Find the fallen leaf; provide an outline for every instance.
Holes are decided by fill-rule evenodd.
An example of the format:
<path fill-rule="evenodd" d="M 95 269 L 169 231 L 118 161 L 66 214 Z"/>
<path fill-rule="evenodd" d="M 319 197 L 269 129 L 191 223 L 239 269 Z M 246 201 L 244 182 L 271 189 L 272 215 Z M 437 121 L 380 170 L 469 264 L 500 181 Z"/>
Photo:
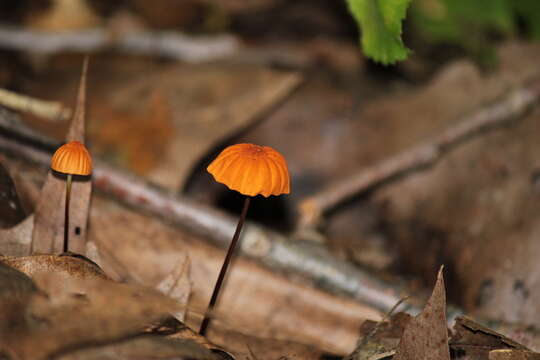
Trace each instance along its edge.
<path fill-rule="evenodd" d="M 99 278 L 83 278 L 64 276 L 58 273 L 43 272 L 33 274 L 33 279 L 38 288 L 44 292 L 46 296 L 40 294 L 32 296 L 24 313 L 25 325 L 13 331 L 6 332 L 0 339 L 0 348 L 16 359 L 46 359 L 62 351 L 73 350 L 89 344 L 104 343 L 116 341 L 131 335 L 141 334 L 144 326 L 166 317 L 168 313 L 180 310 L 177 303 L 154 290 L 137 286 L 122 284 Z"/>
<path fill-rule="evenodd" d="M 135 58 L 95 62 L 88 102 L 89 106 L 88 139 L 94 145 L 100 142 L 98 133 L 107 132 L 106 127 L 111 126 L 126 129 L 130 123 L 129 134 L 118 129 L 111 131 L 128 137 L 134 136 L 136 141 L 111 143 L 119 139 L 106 135 L 108 147 L 93 146 L 93 155 L 112 155 L 107 158 L 117 165 L 127 166 L 136 165 L 136 159 L 148 156 L 154 167 L 146 174 L 149 181 L 176 192 L 187 184 L 194 168 L 219 144 L 264 119 L 266 113 L 287 98 L 302 81 L 302 75 L 298 72 L 287 72 L 256 65 L 236 65 L 219 63 L 197 64 L 164 64 L 150 59 Z M 49 69 L 39 83 L 33 83 L 31 96 L 66 102 L 70 99 L 75 77 L 73 67 L 63 63 Z M 158 108 L 165 113 L 170 110 L 171 118 L 162 117 L 158 128 L 159 135 L 155 136 L 137 128 L 144 115 L 154 107 L 148 101 L 157 90 L 165 106 Z M 62 138 L 62 128 L 34 119 L 25 119 L 31 122 L 33 128 L 55 138 Z M 146 148 L 138 146 L 136 155 L 130 153 L 137 148 L 134 143 L 142 144 L 143 136 L 151 147 L 148 155 L 141 153 Z M 168 128 L 169 122 L 173 125 L 172 140 L 167 142 L 168 136 L 162 133 Z M 121 118 L 122 125 L 115 123 L 114 113 Z M 148 129 L 154 126 L 147 122 L 142 127 Z M 157 154 L 161 154 L 157 162 L 155 162 Z"/>
<path fill-rule="evenodd" d="M 53 0 L 49 7 L 30 16 L 25 19 L 25 24 L 29 27 L 37 30 L 54 31 L 62 31 L 96 27 L 101 23 L 100 19 L 92 8 L 85 0 Z"/>
<path fill-rule="evenodd" d="M 540 359 L 540 354 L 525 350 L 498 349 L 500 350 L 493 350 L 489 352 L 489 360 L 536 360 Z"/>
<path fill-rule="evenodd" d="M 255 334 L 243 334 L 228 328 L 228 331 L 209 331 L 208 336 L 213 338 L 217 342 L 221 344 L 226 344 L 227 349 L 231 349 L 232 353 L 239 359 L 262 360 L 290 359 L 301 360 L 307 360 L 320 359 L 324 355 L 323 351 L 311 345 L 302 344 L 294 341 L 289 341 L 285 339 L 279 340 L 269 338 L 259 337 Z"/>
<path fill-rule="evenodd" d="M 28 216 L 33 213 L 39 198 L 40 189 L 36 182 L 37 178 L 35 168 L 23 162 L 5 157 L 0 154 L 0 161 L 8 172 L 13 182 L 19 203 L 25 215 Z M 41 174 L 39 174 L 39 179 L 41 179 Z"/>
<path fill-rule="evenodd" d="M 373 197 L 378 208 L 382 209 L 401 263 L 408 271 L 426 279 L 438 266 L 440 259 L 453 264 L 453 279 L 461 291 L 454 294 L 456 300 L 467 312 L 479 317 L 495 319 L 510 323 L 535 326 L 540 323 L 540 269 L 538 262 L 540 227 L 540 207 L 538 185 L 540 143 L 536 135 L 540 132 L 540 114 L 536 105 L 533 110 L 515 118 L 509 125 L 469 140 L 446 154 L 434 167 L 378 188 Z M 532 64 L 540 54 L 539 44 L 512 41 L 504 44 L 497 50 L 498 69 L 487 76 L 470 64 L 462 61 L 445 66 L 427 87 L 423 87 L 415 94 L 409 92 L 401 99 L 385 97 L 368 105 L 359 117 L 366 126 L 377 123 L 377 131 L 365 141 L 375 142 L 384 137 L 384 146 L 363 148 L 363 152 L 376 155 L 370 161 L 375 164 L 381 156 L 396 154 L 412 145 L 422 143 L 452 126 L 464 115 L 485 104 L 498 103 L 501 98 L 539 78 L 540 69 Z M 407 118 L 415 118 L 414 124 L 402 123 Z"/>
<path fill-rule="evenodd" d="M 360 340 L 355 350 L 343 360 L 374 360 L 388 356 L 389 352 L 395 353 L 395 350 L 403 334 L 404 329 L 412 318 L 409 314 L 399 312 L 391 317 L 389 321 L 381 322 L 377 322 L 368 320 L 361 325 L 360 330 Z"/>
<path fill-rule="evenodd" d="M 405 328 L 401 339 L 394 356 L 394 360 L 450 360 L 450 356 L 448 344 L 448 331 L 446 325 L 446 299 L 443 275 L 443 267 L 441 267 L 438 274 L 436 283 L 432 294 L 425 307 L 422 312 L 411 320 Z"/>
<path fill-rule="evenodd" d="M 22 222 L 17 225 L 5 230 L 0 230 L 0 254 L 3 254 L 13 256 L 24 256 L 29 254 L 30 252 L 31 241 L 34 224 L 34 215 L 28 217 Z"/>
<path fill-rule="evenodd" d="M 150 73 L 146 69 L 143 77 L 139 73 L 121 84 L 115 83 L 110 84 L 108 102 L 112 108 L 146 113 L 146 99 L 153 93 L 157 83 L 163 97 L 171 107 L 173 130 L 170 134 L 162 134 L 168 128 L 163 120 L 156 139 L 151 139 L 148 130 L 136 130 L 139 135 L 137 153 L 128 155 L 132 159 L 144 158 L 147 144 L 153 145 L 158 141 L 162 141 L 163 145 L 157 148 L 160 154 L 159 161 L 147 175 L 152 182 L 171 190 L 176 191 L 184 186 L 192 170 L 203 157 L 218 143 L 245 128 L 257 120 L 259 116 L 287 96 L 301 81 L 301 76 L 296 73 L 286 73 L 253 66 L 233 66 L 211 64 L 207 65 L 177 65 L 155 70 Z M 104 118 L 94 117 L 92 121 L 91 134 L 93 138 L 112 124 L 106 123 Z M 116 146 L 121 154 L 135 150 L 135 145 L 119 143 L 115 137 Z M 132 123 L 133 127 L 138 127 L 138 123 Z M 142 127 L 154 126 L 149 124 Z M 136 129 L 130 128 L 131 133 Z"/>
<path fill-rule="evenodd" d="M 32 244 L 31 249 L 32 253 L 59 253 L 63 251 L 64 233 L 64 218 L 66 183 L 64 179 L 59 178 L 49 171 L 35 212 L 35 223 L 32 236 Z M 74 179 L 72 185 L 70 205 L 70 238 L 69 249 L 76 253 L 85 254 L 86 248 L 86 233 L 91 191 L 92 187 L 91 181 L 78 181 Z M 84 144 L 85 109 L 87 60 L 85 60 L 81 77 L 76 110 L 70 128 L 66 137 L 66 141 L 78 141 Z"/>
<path fill-rule="evenodd" d="M 136 112 L 125 112 L 112 109 L 102 100 L 103 105 L 95 109 L 93 116 L 100 119 L 100 125 L 96 124 L 92 135 L 94 145 L 98 151 L 116 153 L 121 157 L 129 168 L 139 175 L 144 175 L 155 168 L 171 142 L 175 131 L 170 106 L 160 91 L 155 90 L 152 94 L 146 109 Z"/>
<path fill-rule="evenodd" d="M 91 279 L 95 278 L 104 279 L 108 279 L 104 272 L 94 263 L 87 259 L 79 257 L 64 255 L 60 256 L 56 255 L 32 255 L 30 256 L 15 257 L 13 256 L 0 256 L 0 261 L 9 266 L 24 273 L 31 278 L 35 275 L 43 272 L 52 273 L 66 279 L 72 278 L 83 279 Z"/>
<path fill-rule="evenodd" d="M 31 297 L 37 292 L 37 288 L 31 279 L 26 275 L 7 265 L 0 261 L 0 339 L 2 339 L 5 333 L 12 331 L 20 326 L 20 320 Z"/>
<path fill-rule="evenodd" d="M 255 334 L 261 338 L 273 338 L 311 345 L 328 352 L 342 354 L 351 352 L 354 348 L 359 326 L 367 319 L 379 319 L 379 313 L 353 300 L 331 295 L 307 285 L 302 285 L 246 259 L 237 258 L 228 277 L 216 309 L 216 328 L 226 332 L 231 328 L 240 329 L 247 334 Z M 190 235 L 180 229 L 165 224 L 158 219 L 143 215 L 97 196 L 94 200 L 90 220 L 92 224 L 89 240 L 95 243 L 102 259 L 99 265 L 114 278 L 140 281 L 146 285 L 154 287 L 161 282 L 188 252 L 190 259 L 190 276 L 193 287 L 186 324 L 198 330 L 202 316 L 210 298 L 213 285 L 224 257 L 224 252 L 206 243 L 200 238 Z M 209 329 L 209 340 L 225 347 L 229 344 L 213 341 L 212 325 Z M 240 347 L 238 351 L 246 351 L 245 347 Z"/>
<path fill-rule="evenodd" d="M 58 358 L 60 360 L 140 360 L 151 359 L 155 360 L 164 359 L 177 359 L 179 356 L 183 358 L 207 360 L 219 359 L 207 349 L 196 343 L 191 340 L 181 339 L 171 339 L 158 336 L 152 336 L 147 335 L 107 345 L 78 350 Z"/>
<path fill-rule="evenodd" d="M 8 170 L 4 167 L 3 160 L 0 164 L 0 228 L 9 228 L 21 222 L 25 218 L 25 214 L 17 193 L 15 185 Z"/>
<path fill-rule="evenodd" d="M 454 326 L 454 334 L 450 341 L 450 347 L 461 352 L 466 354 L 469 358 L 481 360 L 486 359 L 490 351 L 504 349 L 530 351 L 528 348 L 509 338 L 486 327 L 481 325 L 466 317 L 462 316 L 456 318 Z"/>

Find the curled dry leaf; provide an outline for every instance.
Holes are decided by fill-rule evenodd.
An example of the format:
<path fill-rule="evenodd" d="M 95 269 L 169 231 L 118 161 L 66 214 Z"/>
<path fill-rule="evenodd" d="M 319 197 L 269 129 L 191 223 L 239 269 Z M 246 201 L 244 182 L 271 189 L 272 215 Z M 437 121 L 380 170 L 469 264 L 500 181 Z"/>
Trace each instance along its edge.
<path fill-rule="evenodd" d="M 117 283 L 97 277 L 83 278 L 48 272 L 33 273 L 33 279 L 37 286 L 48 296 L 34 295 L 30 300 L 24 315 L 25 325 L 3 335 L 2 349 L 16 359 L 46 359 L 62 351 L 73 350 L 84 345 L 117 341 L 128 336 L 142 333 L 144 326 L 166 317 L 168 313 L 179 310 L 176 302 L 151 289 Z"/>
<path fill-rule="evenodd" d="M 37 255 L 17 257 L 0 255 L 0 261 L 2 261 L 7 265 L 24 273 L 33 279 L 34 274 L 45 272 L 53 273 L 65 279 L 73 278 L 80 279 L 94 279 L 92 278 L 108 279 L 104 272 L 95 263 L 81 257 L 70 256 L 46 255 Z"/>
<path fill-rule="evenodd" d="M 422 312 L 410 321 L 405 328 L 402 337 L 398 346 L 394 360 L 416 360 L 420 359 L 429 360 L 450 360 L 450 356 L 448 344 L 448 331 L 446 325 L 446 305 L 445 290 L 443 276 L 443 267 L 441 267 L 438 274 L 436 283 L 432 294 L 425 307 Z"/>
<path fill-rule="evenodd" d="M 528 348 L 521 344 L 505 336 L 477 323 L 470 319 L 462 316 L 457 318 L 454 327 L 454 334 L 450 341 L 450 347 L 464 354 L 473 360 L 483 360 L 489 357 L 491 359 L 490 351 L 503 349 L 530 352 Z M 495 354 L 495 359 L 504 359 L 509 353 Z M 507 359 L 515 359 L 511 357 Z"/>

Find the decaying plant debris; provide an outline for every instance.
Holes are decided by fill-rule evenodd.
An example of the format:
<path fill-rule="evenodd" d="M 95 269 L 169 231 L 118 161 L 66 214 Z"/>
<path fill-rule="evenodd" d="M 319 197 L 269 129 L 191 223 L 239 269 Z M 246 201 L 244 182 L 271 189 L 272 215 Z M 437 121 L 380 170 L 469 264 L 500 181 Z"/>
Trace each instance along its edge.
<path fill-rule="evenodd" d="M 129 5 L 80 0 L 54 0 L 1 13 L 13 26 L 0 25 L 0 65 L 0 100 L 0 359 L 234 359 L 457 360 L 540 359 L 538 256 L 540 165 L 539 150 L 540 46 L 530 41 L 509 39 L 492 51 L 497 64 L 482 68 L 463 57 L 439 63 L 420 52 L 390 72 L 361 58 L 340 9 L 323 1 L 290 3 L 280 0 L 249 2 L 204 0 L 135 2 Z M 213 286 L 235 226 L 242 199 L 223 185 L 213 183 L 205 168 L 220 151 L 237 142 L 269 145 L 285 157 L 290 175 L 290 195 L 268 198 L 266 205 L 254 195 L 239 245 L 215 308 L 207 309 Z M 91 176 L 73 182 L 69 252 L 63 252 L 65 181 L 50 170 L 51 153 L 63 143 L 74 140 L 85 143 L 95 163 Z M 199 331 L 205 313 L 212 319 L 207 331 Z M 178 30 L 202 31 L 206 37 L 190 37 Z M 82 51 L 91 52 L 81 76 Z M 311 29 L 296 38 L 296 28 Z M 261 29 L 276 20 L 274 30 Z"/>

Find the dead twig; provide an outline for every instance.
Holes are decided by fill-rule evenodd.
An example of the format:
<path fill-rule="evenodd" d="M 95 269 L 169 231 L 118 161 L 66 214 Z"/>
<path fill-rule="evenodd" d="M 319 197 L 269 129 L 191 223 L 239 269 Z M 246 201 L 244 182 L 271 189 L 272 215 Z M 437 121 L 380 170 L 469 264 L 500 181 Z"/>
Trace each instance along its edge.
<path fill-rule="evenodd" d="M 74 51 L 87 53 L 106 49 L 119 51 L 130 54 L 139 54 L 166 57 L 193 63 L 210 61 L 233 54 L 239 47 L 238 41 L 232 35 L 226 35 L 193 37 L 177 32 L 170 31 L 156 32 L 134 32 L 121 35 L 114 35 L 105 29 L 99 28 L 87 30 L 64 32 L 54 32 L 34 31 L 26 29 L 13 27 L 0 27 L 0 48 L 4 48 L 44 54 L 53 54 L 65 51 Z"/>
<path fill-rule="evenodd" d="M 7 107 L 11 109 L 29 113 L 44 118 L 54 120 L 65 120 L 71 118 L 71 110 L 60 103 L 52 101 L 46 101 L 19 94 L 0 88 L 0 105 Z"/>
<path fill-rule="evenodd" d="M 510 92 L 506 97 L 495 103 L 479 109 L 471 115 L 465 117 L 455 126 L 448 129 L 438 136 L 421 145 L 405 151 L 392 157 L 360 170 L 356 173 L 304 199 L 299 205 L 300 219 L 298 228 L 313 228 L 318 224 L 323 214 L 353 196 L 363 192 L 383 182 L 409 172 L 427 168 L 434 165 L 444 154 L 455 146 L 471 137 L 508 123 L 515 118 L 522 116 L 528 109 L 540 100 L 540 80 L 536 80 L 529 85 Z"/>
<path fill-rule="evenodd" d="M 385 283 L 353 266 L 335 257 L 320 245 L 289 240 L 280 234 L 252 223 L 247 223 L 243 233 L 241 251 L 274 270 L 286 273 L 301 275 L 309 280 L 316 286 L 330 292 L 349 296 L 384 312 L 389 311 L 402 296 L 400 287 Z M 113 196 L 125 203 L 188 229 L 208 239 L 221 247 L 226 247 L 235 229 L 236 220 L 227 214 L 214 208 L 198 204 L 184 197 L 168 192 L 149 184 L 140 178 L 117 170 L 95 160 L 93 179 L 95 188 Z M 26 143 L 14 140 L 13 136 L 7 135 L 1 131 L 5 120 L 0 112 L 0 150 L 17 157 L 27 159 L 45 166 L 49 166 L 50 154 L 35 148 Z M 401 309 L 408 307 L 412 312 L 418 311 L 414 306 L 402 304 Z M 30 133 L 20 124 L 22 130 L 17 133 Z M 11 122 L 11 131 L 17 131 Z"/>

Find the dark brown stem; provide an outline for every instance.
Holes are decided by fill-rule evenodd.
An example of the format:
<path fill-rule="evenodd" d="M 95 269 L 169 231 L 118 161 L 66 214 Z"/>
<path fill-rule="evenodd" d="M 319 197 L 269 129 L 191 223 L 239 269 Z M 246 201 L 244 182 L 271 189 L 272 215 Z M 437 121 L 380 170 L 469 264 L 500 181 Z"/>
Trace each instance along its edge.
<path fill-rule="evenodd" d="M 219 292 L 223 282 L 230 262 L 234 253 L 235 248 L 238 241 L 241 230 L 246 217 L 247 212 L 250 202 L 250 197 L 246 196 L 240 218 L 231 242 L 226 255 L 224 262 L 221 269 L 216 283 L 207 309 L 199 331 L 200 335 L 204 336 L 211 319 L 209 315 L 212 311 L 218 298 Z"/>
<path fill-rule="evenodd" d="M 67 178 L 66 187 L 65 208 L 65 216 L 64 233 L 64 237 L 63 252 L 67 252 L 68 250 L 69 234 L 69 210 L 70 196 L 72 181 L 72 175 L 68 173 Z"/>

